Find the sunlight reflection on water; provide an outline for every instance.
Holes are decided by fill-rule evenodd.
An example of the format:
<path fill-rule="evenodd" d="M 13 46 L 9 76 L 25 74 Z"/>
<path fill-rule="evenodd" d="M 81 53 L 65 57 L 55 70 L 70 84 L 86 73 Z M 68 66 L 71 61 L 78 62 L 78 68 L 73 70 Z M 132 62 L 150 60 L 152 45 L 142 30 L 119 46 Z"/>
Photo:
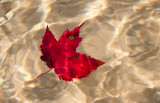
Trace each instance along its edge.
<path fill-rule="evenodd" d="M 0 0 L 0 78 L 0 102 L 3 103 L 76 103 L 160 103 L 160 67 L 159 50 L 160 4 L 159 0 L 13 0 Z M 57 39 L 61 36 L 63 32 L 67 29 L 71 30 L 83 22 L 85 23 L 81 30 L 80 36 L 84 38 L 77 50 L 78 52 L 85 53 L 90 56 L 106 62 L 106 63 L 95 71 L 88 77 L 81 79 L 76 79 L 71 82 L 66 82 L 62 80 L 59 80 L 58 76 L 54 73 L 54 70 L 44 75 L 38 80 L 36 78 L 41 72 L 45 72 L 49 69 L 44 62 L 40 60 L 41 53 L 39 47 L 42 42 L 42 35 L 43 37 L 47 24 Z"/>

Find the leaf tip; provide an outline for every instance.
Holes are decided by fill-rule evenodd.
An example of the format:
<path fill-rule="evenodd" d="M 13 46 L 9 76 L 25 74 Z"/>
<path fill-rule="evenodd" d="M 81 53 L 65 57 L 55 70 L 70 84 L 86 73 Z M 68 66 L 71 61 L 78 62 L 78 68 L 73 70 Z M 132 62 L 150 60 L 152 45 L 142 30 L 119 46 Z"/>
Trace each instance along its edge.
<path fill-rule="evenodd" d="M 79 26 L 80 27 L 84 25 L 84 22 Z"/>
<path fill-rule="evenodd" d="M 49 31 L 49 28 L 47 24 L 46 32 L 47 31 Z"/>

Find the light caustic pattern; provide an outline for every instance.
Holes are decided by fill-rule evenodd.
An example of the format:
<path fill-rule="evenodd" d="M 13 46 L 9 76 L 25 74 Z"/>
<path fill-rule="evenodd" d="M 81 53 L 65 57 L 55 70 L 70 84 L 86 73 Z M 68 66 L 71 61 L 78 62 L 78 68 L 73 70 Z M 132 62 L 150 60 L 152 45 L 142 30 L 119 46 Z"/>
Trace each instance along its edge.
<path fill-rule="evenodd" d="M 0 79 L 0 102 L 3 103 L 79 103 L 160 103 L 160 56 L 159 52 L 160 14 L 160 4 L 159 0 L 0 0 Z M 40 60 L 41 53 L 39 47 L 42 42 L 42 38 L 45 32 L 47 24 L 57 40 L 66 29 L 72 30 L 85 21 L 85 25 L 81 29 L 80 37 L 84 37 L 77 50 L 78 52 L 87 54 L 87 55 L 106 62 L 103 66 L 99 67 L 96 71 L 92 72 L 90 76 L 82 79 L 74 79 L 73 82 L 67 82 L 60 80 L 53 70 L 50 72 L 44 75 L 39 79 L 35 79 L 39 74 L 48 70 L 48 68 L 44 62 Z"/>

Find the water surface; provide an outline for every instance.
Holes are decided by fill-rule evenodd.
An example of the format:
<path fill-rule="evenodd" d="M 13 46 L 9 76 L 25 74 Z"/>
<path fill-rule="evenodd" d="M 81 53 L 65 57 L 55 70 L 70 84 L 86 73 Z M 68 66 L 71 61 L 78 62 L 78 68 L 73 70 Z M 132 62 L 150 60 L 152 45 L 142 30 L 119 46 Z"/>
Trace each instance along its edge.
<path fill-rule="evenodd" d="M 159 50 L 160 34 L 160 4 L 159 0 L 0 0 L 0 103 L 160 103 L 160 54 Z M 107 62 L 95 71 L 88 77 L 81 79 L 74 79 L 73 82 L 67 82 L 58 79 L 58 77 L 54 72 L 54 70 L 44 75 L 39 80 L 35 79 L 39 74 L 48 70 L 49 69 L 44 62 L 40 60 L 41 52 L 39 47 L 47 25 L 56 37 L 58 39 L 66 29 L 72 30 L 72 29 L 84 22 L 85 24 L 81 29 L 80 36 L 84 38 L 77 50 L 78 52 L 83 53 L 95 58 Z"/>

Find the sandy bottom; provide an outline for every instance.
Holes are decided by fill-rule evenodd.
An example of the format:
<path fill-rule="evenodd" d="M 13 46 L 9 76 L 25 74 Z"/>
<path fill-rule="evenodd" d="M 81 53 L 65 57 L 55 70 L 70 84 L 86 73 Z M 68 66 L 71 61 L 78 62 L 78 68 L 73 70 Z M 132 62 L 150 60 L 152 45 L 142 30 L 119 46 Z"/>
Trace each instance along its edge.
<path fill-rule="evenodd" d="M 160 49 L 159 44 L 160 40 L 160 4 L 159 0 L 0 0 L 0 103 L 160 103 Z M 42 36 L 44 35 L 47 24 L 55 36 L 57 40 L 66 29 L 72 30 L 72 29 L 84 22 L 85 24 L 81 29 L 80 36 L 84 38 L 77 50 L 78 52 L 83 53 L 100 60 L 107 62 L 89 75 L 91 76 L 81 79 L 74 79 L 73 82 L 67 82 L 60 80 L 53 70 L 43 76 L 39 79 L 35 79 L 39 74 L 48 70 L 49 69 L 44 62 L 40 60 L 41 52 L 39 47 L 42 42 Z"/>

